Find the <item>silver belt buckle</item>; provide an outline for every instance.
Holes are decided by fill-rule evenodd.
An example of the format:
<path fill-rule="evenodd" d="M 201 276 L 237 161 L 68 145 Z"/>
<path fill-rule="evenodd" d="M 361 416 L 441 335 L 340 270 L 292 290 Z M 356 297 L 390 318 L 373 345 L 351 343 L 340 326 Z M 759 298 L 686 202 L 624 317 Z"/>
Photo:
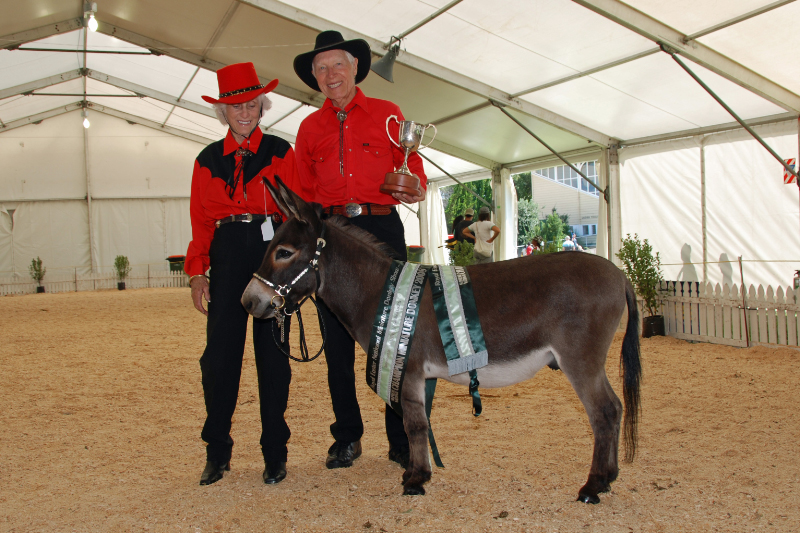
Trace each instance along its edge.
<path fill-rule="evenodd" d="M 243 216 L 247 217 L 241 221 L 246 222 L 248 223 L 253 221 L 253 215 L 249 213 L 247 213 L 243 215 Z"/>
<path fill-rule="evenodd" d="M 362 214 L 362 208 L 360 204 L 351 202 L 344 205 L 344 215 L 348 218 L 352 218 L 358 216 Z"/>

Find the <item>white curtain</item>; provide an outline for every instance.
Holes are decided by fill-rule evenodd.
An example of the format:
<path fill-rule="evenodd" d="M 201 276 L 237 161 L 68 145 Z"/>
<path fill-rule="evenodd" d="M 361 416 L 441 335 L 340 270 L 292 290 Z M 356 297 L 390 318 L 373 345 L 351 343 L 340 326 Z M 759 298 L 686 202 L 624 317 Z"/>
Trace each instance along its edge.
<path fill-rule="evenodd" d="M 424 203 L 427 214 L 428 224 L 428 244 L 426 247 L 426 253 L 423 262 L 429 264 L 448 264 L 449 258 L 444 244 L 448 234 L 445 215 L 438 183 L 434 183 L 428 182 L 427 189 L 426 199 Z"/>
<path fill-rule="evenodd" d="M 53 275 L 60 271 L 71 272 L 78 266 L 78 273 L 85 273 L 89 271 L 89 240 L 87 218 L 88 211 L 86 202 L 78 201 L 42 201 L 38 202 L 18 202 L 13 212 L 13 231 L 7 207 L 0 216 L 0 276 L 7 276 L 11 271 L 26 277 L 32 259 L 38 257 L 42 259 L 43 265 Z"/>

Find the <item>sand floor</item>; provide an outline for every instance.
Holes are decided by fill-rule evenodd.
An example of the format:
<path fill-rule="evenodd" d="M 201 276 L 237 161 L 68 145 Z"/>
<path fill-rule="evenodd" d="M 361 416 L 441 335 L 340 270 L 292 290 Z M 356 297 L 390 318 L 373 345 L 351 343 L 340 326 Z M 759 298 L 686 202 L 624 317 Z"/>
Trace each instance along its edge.
<path fill-rule="evenodd" d="M 588 473 L 592 449 L 591 432 L 582 406 L 562 373 L 545 369 L 532 380 L 504 389 L 482 389 L 484 416 L 473 418 L 467 388 L 440 382 L 431 420 L 446 469 L 435 469 L 425 497 L 402 497 L 401 468 L 387 459 L 381 400 L 360 379 L 359 394 L 366 427 L 363 456 L 349 469 L 329 471 L 324 465 L 332 419 L 324 361 L 293 365 L 293 379 L 287 419 L 293 434 L 289 444 L 288 478 L 275 487 L 261 483 L 263 464 L 258 443 L 260 428 L 252 348 L 248 348 L 233 432 L 235 444 L 231 473 L 211 487 L 197 485 L 206 456 L 199 436 L 204 412 L 198 360 L 204 345 L 204 317 L 192 308 L 188 289 L 146 289 L 0 297 L 0 366 L 3 370 L 0 423 L 0 532 L 262 532 L 447 532 L 520 531 L 542 532 L 799 531 L 800 525 L 799 415 L 800 352 L 783 348 L 741 349 L 662 338 L 642 339 L 644 373 L 639 448 L 635 462 L 621 465 L 619 478 L 597 507 L 574 502 Z M 616 392 L 621 393 L 617 372 L 621 339 L 619 334 L 609 353 L 608 372 Z M 364 376 L 364 356 L 357 361 L 357 375 Z M 319 347 L 319 333 L 312 333 L 308 344 Z"/>

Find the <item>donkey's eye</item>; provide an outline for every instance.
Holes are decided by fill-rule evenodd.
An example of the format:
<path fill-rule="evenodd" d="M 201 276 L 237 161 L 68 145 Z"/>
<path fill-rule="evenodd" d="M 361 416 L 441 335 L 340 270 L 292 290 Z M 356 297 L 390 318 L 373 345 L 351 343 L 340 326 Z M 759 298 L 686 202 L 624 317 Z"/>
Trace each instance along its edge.
<path fill-rule="evenodd" d="M 294 254 L 290 251 L 285 249 L 280 249 L 276 251 L 275 258 L 279 260 L 284 259 L 288 259 Z"/>

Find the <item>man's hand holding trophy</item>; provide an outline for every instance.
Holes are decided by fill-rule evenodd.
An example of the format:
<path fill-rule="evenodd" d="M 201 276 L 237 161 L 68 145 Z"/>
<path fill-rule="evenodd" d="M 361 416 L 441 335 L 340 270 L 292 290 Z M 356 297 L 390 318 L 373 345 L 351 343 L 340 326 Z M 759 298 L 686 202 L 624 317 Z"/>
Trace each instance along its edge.
<path fill-rule="evenodd" d="M 387 118 L 386 126 L 387 132 L 392 143 L 404 150 L 405 156 L 402 166 L 394 172 L 390 172 L 385 175 L 385 182 L 379 187 L 382 193 L 393 195 L 397 199 L 403 201 L 414 198 L 424 198 L 425 193 L 420 186 L 420 179 L 408 169 L 407 162 L 410 153 L 429 146 L 436 135 L 436 127 L 432 124 L 423 125 L 412 121 L 400 121 L 393 115 Z M 399 124 L 398 142 L 394 140 L 389 130 L 389 123 L 393 120 Z M 428 144 L 420 146 L 424 133 L 429 128 L 434 128 L 434 134 Z"/>

